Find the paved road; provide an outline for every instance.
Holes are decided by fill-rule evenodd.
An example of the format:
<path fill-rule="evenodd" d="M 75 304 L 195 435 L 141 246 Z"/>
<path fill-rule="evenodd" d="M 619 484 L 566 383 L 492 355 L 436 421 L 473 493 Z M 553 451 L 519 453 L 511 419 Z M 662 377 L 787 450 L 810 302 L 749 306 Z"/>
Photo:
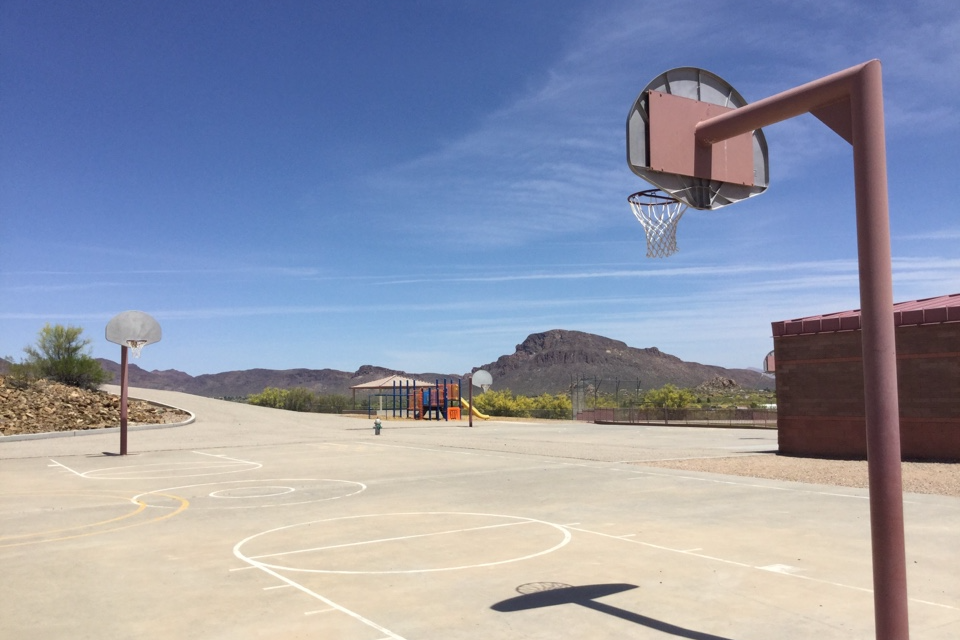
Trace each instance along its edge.
<path fill-rule="evenodd" d="M 194 411 L 196 422 L 177 428 L 130 432 L 128 456 L 119 457 L 116 433 L 0 443 L 0 558 L 5 588 L 0 601 L 0 638 L 340 638 L 352 640 L 506 638 L 818 638 L 873 638 L 868 506 L 863 490 L 667 470 L 642 465 L 643 461 L 705 456 L 766 455 L 776 447 L 776 433 L 755 430 L 609 426 L 568 423 L 479 422 L 441 423 L 386 422 L 381 436 L 374 436 L 369 420 L 272 410 L 167 392 L 135 390 L 132 394 Z M 914 638 L 960 638 L 960 582 L 956 578 L 960 531 L 960 498 L 909 495 L 906 500 L 911 624 Z"/>

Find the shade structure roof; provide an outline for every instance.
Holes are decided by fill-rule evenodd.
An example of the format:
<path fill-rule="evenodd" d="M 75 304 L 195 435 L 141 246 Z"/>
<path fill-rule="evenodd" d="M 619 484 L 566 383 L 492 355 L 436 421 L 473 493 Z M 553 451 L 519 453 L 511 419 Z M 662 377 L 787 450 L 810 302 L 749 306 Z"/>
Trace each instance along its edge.
<path fill-rule="evenodd" d="M 934 324 L 949 322 L 960 322 L 960 292 L 936 297 L 898 303 L 894 304 L 894 326 L 910 326 Z M 773 337 L 847 331 L 855 331 L 860 329 L 860 309 L 782 321 L 772 322 Z"/>
<path fill-rule="evenodd" d="M 434 383 L 415 379 L 395 374 L 387 377 L 352 386 L 351 389 L 356 390 L 367 390 L 390 389 L 397 387 L 429 387 L 434 386 Z"/>

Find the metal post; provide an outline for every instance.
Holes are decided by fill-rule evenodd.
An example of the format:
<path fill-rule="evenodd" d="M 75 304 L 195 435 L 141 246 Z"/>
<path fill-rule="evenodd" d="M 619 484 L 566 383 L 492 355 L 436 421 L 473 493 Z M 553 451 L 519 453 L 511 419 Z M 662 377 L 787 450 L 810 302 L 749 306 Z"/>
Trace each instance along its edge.
<path fill-rule="evenodd" d="M 468 421 L 468 427 L 473 428 L 473 412 L 474 410 L 472 388 L 473 390 L 472 374 L 467 376 L 468 384 L 468 406 L 469 404 L 468 413 L 469 416 Z"/>
<path fill-rule="evenodd" d="M 899 420 L 898 388 L 893 309 L 892 280 L 881 68 L 877 63 L 867 66 L 857 77 L 851 101 L 861 304 L 861 322 L 872 542 L 876 634 L 881 639 L 905 639 L 909 636 Z"/>
<path fill-rule="evenodd" d="M 880 640 L 905 640 L 909 639 L 898 395 L 893 304 L 881 64 L 874 60 L 698 123 L 696 130 L 698 144 L 711 144 L 809 111 L 853 145 L 861 309 L 861 328 L 869 486 L 876 638 Z"/>
<path fill-rule="evenodd" d="M 121 345 L 121 367 L 120 384 L 121 388 L 120 403 L 120 455 L 127 455 L 127 442 L 128 408 L 127 404 L 128 392 L 128 347 L 125 345 Z"/>

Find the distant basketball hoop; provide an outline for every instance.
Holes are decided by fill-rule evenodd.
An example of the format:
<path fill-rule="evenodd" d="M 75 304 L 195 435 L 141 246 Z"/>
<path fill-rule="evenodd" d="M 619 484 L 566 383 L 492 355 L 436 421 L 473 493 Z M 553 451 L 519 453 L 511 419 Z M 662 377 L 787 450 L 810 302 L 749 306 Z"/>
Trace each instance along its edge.
<path fill-rule="evenodd" d="M 159 323 L 150 315 L 141 311 L 125 311 L 113 317 L 108 323 L 105 330 L 105 336 L 106 340 L 132 350 L 134 357 L 139 358 L 145 345 L 160 341 L 162 333 Z"/>
<path fill-rule="evenodd" d="M 485 392 L 491 388 L 493 379 L 491 374 L 485 370 L 480 369 L 466 376 L 469 381 L 468 388 L 468 401 L 469 405 L 468 418 L 468 426 L 473 428 L 473 416 L 475 409 L 473 403 L 473 386 L 479 386 Z"/>
<path fill-rule="evenodd" d="M 128 350 L 133 351 L 134 357 L 139 358 L 143 348 L 147 344 L 160 341 L 162 333 L 159 323 L 151 316 L 141 311 L 125 311 L 113 317 L 106 326 L 105 333 L 106 340 L 121 346 L 120 399 L 120 455 L 127 455 L 127 425 L 128 417 L 127 413 L 128 371 Z"/>
<path fill-rule="evenodd" d="M 773 377 L 775 373 L 776 368 L 775 363 L 775 351 L 770 351 L 765 357 L 763 361 L 763 370 L 764 374 Z"/>
<path fill-rule="evenodd" d="M 491 374 L 485 370 L 480 369 L 473 373 L 471 377 L 472 384 L 481 388 L 485 392 L 491 388 L 493 380 Z"/>

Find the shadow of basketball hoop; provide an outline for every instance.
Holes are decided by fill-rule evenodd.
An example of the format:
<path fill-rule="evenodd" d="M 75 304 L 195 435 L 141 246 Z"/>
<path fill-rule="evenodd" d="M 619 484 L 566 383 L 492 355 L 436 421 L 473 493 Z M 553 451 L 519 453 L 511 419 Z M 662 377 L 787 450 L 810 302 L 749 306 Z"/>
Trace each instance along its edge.
<path fill-rule="evenodd" d="M 729 640 L 731 639 L 681 627 L 659 620 L 599 602 L 596 599 L 638 588 L 637 585 L 618 583 L 575 586 L 560 583 L 527 583 L 516 588 L 522 595 L 493 604 L 492 610 L 505 613 L 523 611 L 562 605 L 578 605 L 665 633 L 693 640 Z"/>

